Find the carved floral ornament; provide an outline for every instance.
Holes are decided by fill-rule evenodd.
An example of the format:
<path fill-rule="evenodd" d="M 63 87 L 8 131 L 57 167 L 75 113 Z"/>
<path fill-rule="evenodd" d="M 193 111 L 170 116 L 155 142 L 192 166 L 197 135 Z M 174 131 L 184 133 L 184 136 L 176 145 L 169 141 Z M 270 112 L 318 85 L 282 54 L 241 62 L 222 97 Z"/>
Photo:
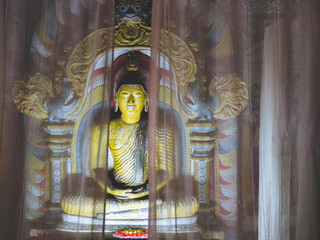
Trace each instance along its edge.
<path fill-rule="evenodd" d="M 72 86 L 75 96 L 83 100 L 88 75 L 96 56 L 104 53 L 113 46 L 113 40 L 115 48 L 141 47 L 150 47 L 151 43 L 151 28 L 143 25 L 139 22 L 123 22 L 116 26 L 114 32 L 109 29 L 104 28 L 92 33 L 83 39 L 73 50 L 65 67 L 65 72 L 67 76 L 67 80 Z M 177 86 L 177 98 L 182 111 L 188 118 L 193 119 L 198 117 L 196 113 L 185 103 L 184 96 L 190 95 L 190 90 L 188 85 L 194 81 L 197 71 L 197 62 L 189 46 L 181 39 L 176 35 L 165 30 L 161 30 L 161 34 L 160 51 L 164 53 L 172 65 Z M 45 107 L 46 102 L 53 96 L 52 83 L 47 77 L 37 72 L 35 75 L 29 77 L 28 82 L 18 81 L 15 85 L 13 91 L 13 101 L 17 105 L 19 110 L 29 116 L 39 118 L 44 120 L 48 120 L 48 111 Z M 218 77 L 212 80 L 209 87 L 210 94 L 214 95 L 218 102 L 218 108 L 213 110 L 213 118 L 227 118 L 238 115 L 244 108 L 247 104 L 248 98 L 248 92 L 246 84 L 234 75 L 227 75 L 229 76 Z"/>
<path fill-rule="evenodd" d="M 45 107 L 45 103 L 49 100 L 50 97 L 53 97 L 53 85 L 51 80 L 45 76 L 39 73 L 34 74 L 36 75 L 30 76 L 26 75 L 25 77 L 28 81 L 21 80 L 16 82 L 12 92 L 13 101 L 17 106 L 19 111 L 31 117 L 41 119 L 48 119 L 48 112 Z"/>
<path fill-rule="evenodd" d="M 234 74 L 230 74 L 223 77 L 217 77 L 211 81 L 209 88 L 210 94 L 215 96 L 218 102 L 218 106 L 213 112 L 213 117 L 217 119 L 224 119 L 239 115 L 247 105 L 249 96 L 247 87 L 246 83 L 239 78 Z"/>

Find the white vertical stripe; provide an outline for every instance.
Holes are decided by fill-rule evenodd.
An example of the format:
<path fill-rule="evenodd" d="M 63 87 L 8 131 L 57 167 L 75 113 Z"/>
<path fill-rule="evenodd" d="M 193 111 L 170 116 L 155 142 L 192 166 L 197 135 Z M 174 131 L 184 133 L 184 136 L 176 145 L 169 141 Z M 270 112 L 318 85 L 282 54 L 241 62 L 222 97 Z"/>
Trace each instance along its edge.
<path fill-rule="evenodd" d="M 262 85 L 261 94 L 261 110 L 260 133 L 260 150 L 259 157 L 260 161 L 259 168 L 259 226 L 258 228 L 259 240 L 290 240 L 289 228 L 290 184 L 290 156 L 286 155 L 286 150 L 289 145 L 286 141 L 286 126 L 285 124 L 287 116 L 285 112 L 286 108 L 285 97 L 285 77 L 284 73 L 286 65 L 282 35 L 279 31 L 282 24 L 276 21 L 275 25 L 268 28 L 265 33 L 263 59 Z"/>

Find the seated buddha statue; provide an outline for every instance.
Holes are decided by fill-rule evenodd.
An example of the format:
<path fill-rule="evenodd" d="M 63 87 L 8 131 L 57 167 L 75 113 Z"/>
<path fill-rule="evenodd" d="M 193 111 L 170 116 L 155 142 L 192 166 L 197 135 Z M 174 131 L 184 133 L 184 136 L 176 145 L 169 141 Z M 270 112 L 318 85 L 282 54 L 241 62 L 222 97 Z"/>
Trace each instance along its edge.
<path fill-rule="evenodd" d="M 98 123 L 94 124 L 91 135 L 90 170 L 90 174 L 92 178 L 101 188 L 101 196 L 93 198 L 89 193 L 85 195 L 73 194 L 67 195 L 62 202 L 62 210 L 68 214 L 95 217 L 105 213 L 106 219 L 148 219 L 148 212 L 149 202 L 148 197 L 149 193 L 148 180 L 149 176 L 148 155 L 148 123 L 146 119 L 142 119 L 141 116 L 143 109 L 148 110 L 147 90 L 143 82 L 136 73 L 129 72 L 120 83 L 116 89 L 115 98 L 115 111 L 120 110 L 121 114 L 121 118 L 111 120 L 110 125 Z M 166 184 L 174 177 L 174 158 L 172 130 L 167 128 L 158 127 L 156 136 L 157 148 L 156 168 L 157 176 L 157 191 L 161 191 Z M 182 196 L 170 203 L 159 200 L 156 202 L 157 206 L 157 218 L 172 218 L 193 216 L 197 211 L 199 207 L 198 201 L 193 197 Z"/>

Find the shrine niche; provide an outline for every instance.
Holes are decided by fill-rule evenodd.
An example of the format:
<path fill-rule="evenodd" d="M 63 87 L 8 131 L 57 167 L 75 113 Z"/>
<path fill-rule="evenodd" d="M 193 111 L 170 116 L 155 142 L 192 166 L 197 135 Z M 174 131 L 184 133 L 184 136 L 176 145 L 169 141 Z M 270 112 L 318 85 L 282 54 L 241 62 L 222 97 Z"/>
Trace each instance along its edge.
<path fill-rule="evenodd" d="M 103 226 L 106 236 L 115 236 L 131 229 L 146 234 L 149 222 L 149 199 L 148 118 L 148 91 L 152 80 L 151 65 L 156 66 L 159 79 L 159 93 L 156 107 L 159 120 L 156 131 L 157 156 L 155 162 L 155 170 L 160 179 L 156 187 L 160 197 L 156 202 L 156 220 L 157 231 L 162 234 L 182 234 L 191 232 L 203 237 L 224 235 L 219 229 L 212 229 L 216 218 L 223 219 L 227 225 L 234 220 L 237 210 L 230 207 L 237 199 L 236 189 L 237 155 L 237 117 L 247 105 L 248 93 L 246 84 L 233 73 L 221 74 L 213 79 L 207 79 L 197 45 L 186 41 L 173 31 L 160 28 L 160 41 L 159 52 L 153 52 L 151 45 L 151 1 L 134 0 L 124 1 L 116 1 L 114 27 L 96 29 L 80 39 L 74 45 L 66 46 L 59 57 L 54 80 L 45 70 L 26 75 L 24 80 L 17 82 L 12 94 L 14 103 L 25 115 L 28 128 L 27 183 L 28 192 L 26 198 L 28 219 L 59 219 L 52 224 L 52 229 L 62 232 L 100 233 Z M 165 185 L 182 180 L 189 183 L 190 191 L 176 192 L 175 202 L 167 202 L 161 198 Z M 227 54 L 232 52 L 230 29 L 219 27 L 224 36 L 214 47 L 217 54 Z M 34 40 L 41 37 L 43 25 L 39 24 Z M 204 217 L 213 219 L 210 227 L 202 223 Z M 200 90 L 207 94 L 206 98 L 201 97 Z M 34 49 L 40 51 L 38 46 L 34 43 Z M 51 21 L 47 18 L 40 21 Z"/>

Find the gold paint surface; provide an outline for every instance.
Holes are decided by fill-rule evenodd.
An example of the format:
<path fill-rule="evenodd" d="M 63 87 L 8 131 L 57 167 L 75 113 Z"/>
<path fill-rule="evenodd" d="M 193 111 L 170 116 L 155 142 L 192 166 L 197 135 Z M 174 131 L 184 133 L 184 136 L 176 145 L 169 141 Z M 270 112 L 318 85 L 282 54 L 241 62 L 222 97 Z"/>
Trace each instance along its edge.
<path fill-rule="evenodd" d="M 221 77 L 215 77 L 210 84 L 209 88 L 210 94 L 216 96 L 218 103 L 218 108 L 214 110 L 213 116 L 218 119 L 223 119 L 233 117 L 239 115 L 246 106 L 247 106 L 248 102 L 249 94 L 247 86 L 245 82 L 241 80 L 233 74 L 229 74 L 229 75 Z"/>
<path fill-rule="evenodd" d="M 36 73 L 35 75 L 29 77 L 27 74 L 28 81 L 17 81 L 13 88 L 12 95 L 13 101 L 17 106 L 18 110 L 30 117 L 40 119 L 47 120 L 48 116 L 48 112 L 45 108 L 45 104 L 49 98 L 53 96 L 52 83 L 50 79 L 40 73 Z"/>
<path fill-rule="evenodd" d="M 114 45 L 119 48 L 124 47 L 131 47 L 129 46 L 138 47 L 150 47 L 151 45 L 151 28 L 145 26 L 140 23 L 142 22 L 121 22 L 120 24 L 115 27 Z"/>
<path fill-rule="evenodd" d="M 90 68 L 96 57 L 102 53 L 106 52 L 107 48 L 108 47 L 112 46 L 112 30 L 110 29 L 104 28 L 90 34 L 85 38 L 75 47 L 70 56 L 66 67 L 66 71 L 68 82 L 72 83 L 73 88 L 77 96 L 82 96 Z"/>
<path fill-rule="evenodd" d="M 122 85 L 116 94 L 116 104 L 119 105 L 119 108 L 122 114 L 121 117 L 123 121 L 129 124 L 138 122 L 140 118 L 140 115 L 143 109 L 143 108 L 146 104 L 147 95 L 143 88 L 139 85 Z"/>

